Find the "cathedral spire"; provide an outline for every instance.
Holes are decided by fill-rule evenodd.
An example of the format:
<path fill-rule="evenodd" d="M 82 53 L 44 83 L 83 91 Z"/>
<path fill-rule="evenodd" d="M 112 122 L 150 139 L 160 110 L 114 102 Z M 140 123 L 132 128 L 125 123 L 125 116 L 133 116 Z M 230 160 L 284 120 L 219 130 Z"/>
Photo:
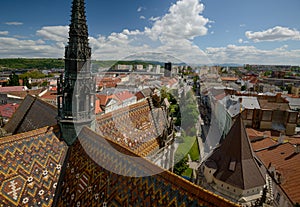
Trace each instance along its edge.
<path fill-rule="evenodd" d="M 73 0 L 72 8 L 71 21 L 69 28 L 69 40 L 67 48 L 66 46 L 65 54 L 66 64 L 72 64 L 74 61 L 87 64 L 86 61 L 89 61 L 91 57 L 91 49 L 88 42 L 88 29 L 86 21 L 85 6 L 84 0 Z M 83 64 L 80 64 L 75 67 L 71 66 L 65 69 L 69 69 L 68 73 L 77 73 L 83 70 L 89 70 L 89 63 L 86 68 Z"/>
<path fill-rule="evenodd" d="M 71 22 L 69 32 L 69 40 L 65 50 L 65 72 L 58 82 L 58 120 L 61 128 L 62 136 L 68 145 L 72 145 L 76 139 L 78 134 L 83 126 L 87 126 L 92 127 L 94 119 L 94 109 L 95 79 L 91 74 L 90 68 L 91 56 L 91 49 L 88 42 L 88 32 L 86 20 L 84 0 L 73 0 L 72 7 Z"/>

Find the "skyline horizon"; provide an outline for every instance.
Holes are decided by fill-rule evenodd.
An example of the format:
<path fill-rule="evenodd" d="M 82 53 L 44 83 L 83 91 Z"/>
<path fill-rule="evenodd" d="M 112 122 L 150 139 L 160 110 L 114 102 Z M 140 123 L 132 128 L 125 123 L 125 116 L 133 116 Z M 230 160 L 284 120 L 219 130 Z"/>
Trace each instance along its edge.
<path fill-rule="evenodd" d="M 86 9 L 87 23 L 89 27 L 89 43 L 92 50 L 92 59 L 99 60 L 120 60 L 125 59 L 129 56 L 145 52 L 165 54 L 175 57 L 188 65 L 197 64 L 226 64 L 231 63 L 240 64 L 279 65 L 300 65 L 300 28 L 296 16 L 296 8 L 300 1 L 290 0 L 286 3 L 267 0 L 261 2 L 257 0 L 238 3 L 233 0 L 222 2 L 217 2 L 205 0 L 169 0 L 162 3 L 156 0 L 150 2 L 143 0 L 128 1 L 98 2 L 91 0 L 86 2 Z M 42 5 L 35 0 L 29 3 L 18 0 L 13 0 L 5 3 L 0 11 L 0 18 L 4 20 L 0 24 L 0 58 L 63 58 L 64 50 L 67 43 L 70 19 L 69 19 L 70 9 L 67 2 L 53 1 L 44 1 Z M 54 7 L 57 11 L 53 16 L 49 11 Z M 14 7 L 18 3 L 21 9 Z M 24 11 L 22 5 L 29 10 Z M 272 8 L 270 12 L 267 7 Z"/>

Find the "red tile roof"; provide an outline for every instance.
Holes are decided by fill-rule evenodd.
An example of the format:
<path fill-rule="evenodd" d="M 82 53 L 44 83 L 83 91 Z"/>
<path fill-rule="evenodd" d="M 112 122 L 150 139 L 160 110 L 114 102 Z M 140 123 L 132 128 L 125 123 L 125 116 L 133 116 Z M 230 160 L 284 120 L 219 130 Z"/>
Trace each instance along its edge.
<path fill-rule="evenodd" d="M 108 88 L 114 87 L 118 86 L 116 85 L 121 82 L 121 79 L 120 78 L 110 77 L 105 77 L 103 78 L 98 80 L 98 85 L 99 87 L 103 87 L 104 86 Z"/>
<path fill-rule="evenodd" d="M 267 137 L 271 137 L 271 131 L 263 131 L 265 132 L 258 131 L 252 128 L 246 128 L 246 131 L 248 136 L 250 140 L 251 141 L 258 140 L 256 139 L 261 139 Z"/>
<path fill-rule="evenodd" d="M 4 92 L 19 91 L 25 91 L 26 89 L 26 87 L 24 86 L 9 86 L 7 87 L 0 87 L 0 92 Z"/>
<path fill-rule="evenodd" d="M 239 79 L 235 77 L 221 77 L 221 80 L 224 81 L 236 81 Z"/>
<path fill-rule="evenodd" d="M 266 138 L 264 139 L 258 140 L 251 143 L 252 147 L 254 152 L 260 150 L 267 148 L 271 146 L 273 146 L 277 144 L 277 142 L 270 138 Z"/>
<path fill-rule="evenodd" d="M 19 104 L 7 104 L 3 105 L 0 105 L 0 113 L 2 117 L 6 117 L 11 118 L 12 116 L 15 112 L 19 106 Z"/>
<path fill-rule="evenodd" d="M 57 96 L 57 91 L 53 90 L 49 90 L 51 91 L 47 91 L 44 95 L 41 96 L 42 99 L 47 99 L 50 100 L 48 99 L 52 100 L 56 100 Z"/>
<path fill-rule="evenodd" d="M 125 90 L 125 91 L 120 92 L 115 94 L 115 95 L 118 99 L 122 101 L 132 98 L 134 95 L 128 91 Z"/>
<path fill-rule="evenodd" d="M 284 143 L 274 147 L 257 152 L 256 153 L 257 155 L 267 168 L 270 164 L 281 174 L 281 181 L 280 185 L 285 192 L 294 203 L 300 203 L 300 187 L 299 189 L 300 183 L 300 154 L 295 152 L 295 146 L 290 143 Z"/>
<path fill-rule="evenodd" d="M 10 91 L 4 93 L 14 96 L 16 96 L 21 98 L 25 98 L 28 95 L 37 96 L 44 90 L 42 89 L 38 89 L 34 90 L 30 90 L 16 91 Z"/>
<path fill-rule="evenodd" d="M 119 102 L 119 100 L 114 94 L 110 95 L 102 94 L 97 94 L 96 96 L 100 101 L 100 106 L 106 106 L 109 100 L 112 99 L 117 99 Z"/>

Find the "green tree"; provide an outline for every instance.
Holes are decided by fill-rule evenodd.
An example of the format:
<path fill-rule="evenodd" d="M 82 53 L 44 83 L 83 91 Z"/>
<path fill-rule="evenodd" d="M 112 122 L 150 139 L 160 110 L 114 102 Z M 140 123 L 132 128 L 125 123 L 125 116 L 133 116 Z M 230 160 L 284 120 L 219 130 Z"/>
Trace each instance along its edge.
<path fill-rule="evenodd" d="M 8 84 L 6 85 L 11 86 L 19 86 L 20 85 L 19 80 L 19 76 L 14 73 L 16 72 L 11 72 L 13 73 L 9 75 L 9 77 Z"/>
<path fill-rule="evenodd" d="M 37 70 L 32 70 L 34 71 L 29 71 L 25 73 L 20 75 L 21 80 L 22 79 L 28 77 L 26 78 L 38 79 L 47 77 L 46 75 L 41 72 Z"/>
<path fill-rule="evenodd" d="M 173 172 L 178 175 L 182 175 L 186 170 L 188 167 L 188 160 L 187 156 L 184 157 L 183 155 L 175 154 L 175 156 L 174 160 L 176 164 L 174 166 Z"/>
<path fill-rule="evenodd" d="M 30 85 L 28 77 L 25 77 L 21 80 L 23 80 L 23 86 L 25 86 L 30 89 L 31 89 L 31 83 Z"/>
<path fill-rule="evenodd" d="M 190 135 L 192 131 L 190 131 L 191 129 L 195 127 L 195 125 L 198 121 L 199 116 L 199 112 L 196 100 L 194 95 L 192 91 L 189 91 L 183 99 L 182 99 L 181 103 L 180 107 L 181 105 L 180 111 L 182 115 L 181 118 L 181 124 L 182 128 L 186 131 L 186 133 Z"/>

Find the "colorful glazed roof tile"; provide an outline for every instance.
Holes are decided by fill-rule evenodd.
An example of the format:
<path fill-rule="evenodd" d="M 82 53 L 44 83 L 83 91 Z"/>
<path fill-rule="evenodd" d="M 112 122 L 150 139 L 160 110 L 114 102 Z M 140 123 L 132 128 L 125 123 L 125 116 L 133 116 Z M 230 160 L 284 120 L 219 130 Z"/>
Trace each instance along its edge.
<path fill-rule="evenodd" d="M 56 118 L 57 114 L 57 110 L 56 107 L 30 95 L 27 95 L 25 99 L 22 102 L 19 107 L 10 120 L 3 128 L 9 133 L 15 134 L 24 132 L 29 131 L 43 127 L 55 125 L 57 122 Z"/>
<path fill-rule="evenodd" d="M 0 138 L 0 145 L 0 206 L 51 206 L 52 204 L 57 185 L 61 172 L 61 168 L 67 152 L 67 146 L 64 142 L 60 141 L 56 135 L 57 127 L 46 127 L 36 130 L 11 136 Z"/>
<path fill-rule="evenodd" d="M 154 164 L 138 156 L 131 151 L 110 140 L 105 139 L 88 128 L 83 128 L 75 144 L 69 147 L 68 156 L 65 163 L 65 172 L 59 186 L 59 197 L 56 198 L 54 204 L 56 206 L 111 206 L 209 206 L 237 206 L 237 205 L 211 193 L 168 171 L 165 171 Z M 153 176 L 145 176 L 139 177 L 140 174 L 146 175 L 148 174 Z M 157 171 L 162 173 L 152 175 Z M 118 174 L 113 172 L 124 172 Z M 132 157 L 141 159 L 131 159 Z"/>
<path fill-rule="evenodd" d="M 129 107 L 119 109 L 112 112 L 107 113 L 103 115 L 97 116 L 97 120 L 98 128 L 97 126 L 98 133 L 104 136 L 109 139 L 114 140 L 123 146 L 124 146 L 143 156 L 146 156 L 159 148 L 159 141 L 157 138 L 163 131 L 163 129 L 166 125 L 166 121 L 164 118 L 162 109 L 157 109 L 153 110 L 153 118 L 151 111 L 148 101 L 143 101 L 138 103 L 130 105 Z M 160 123 L 156 126 L 154 123 L 154 117 L 157 123 Z"/>

